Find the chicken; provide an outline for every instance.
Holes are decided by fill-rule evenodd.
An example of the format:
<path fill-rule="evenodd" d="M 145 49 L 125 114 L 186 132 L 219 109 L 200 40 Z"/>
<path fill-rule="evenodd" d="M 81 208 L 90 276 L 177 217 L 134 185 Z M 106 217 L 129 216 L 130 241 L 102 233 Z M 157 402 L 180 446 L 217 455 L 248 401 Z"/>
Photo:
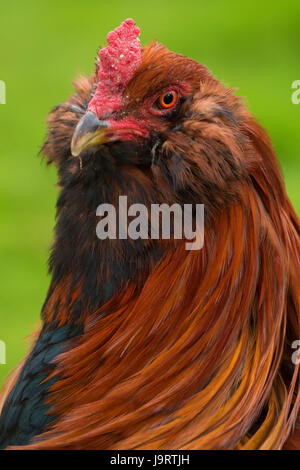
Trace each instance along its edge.
<path fill-rule="evenodd" d="M 242 100 L 213 77 L 207 68 L 154 42 L 142 48 L 138 40 L 139 30 L 130 18 L 107 36 L 108 45 L 99 51 L 94 76 L 75 81 L 75 94 L 51 111 L 48 122 L 49 128 L 43 151 L 48 163 L 57 165 L 60 191 L 57 204 L 57 220 L 50 260 L 51 284 L 41 313 L 42 325 L 31 351 L 8 382 L 2 396 L 3 407 L 0 422 L 0 447 L 5 448 L 50 449 L 263 449 L 300 448 L 299 417 L 299 360 L 292 360 L 294 342 L 300 338 L 300 223 L 285 191 L 281 173 L 268 136 L 247 110 Z M 126 194 L 129 205 L 176 204 L 205 204 L 205 233 L 203 249 L 187 250 L 184 239 L 142 237 L 135 240 L 128 237 L 99 239 L 96 234 L 98 204 L 118 205 L 118 198 Z M 124 214 L 120 214 L 120 224 L 124 223 Z"/>

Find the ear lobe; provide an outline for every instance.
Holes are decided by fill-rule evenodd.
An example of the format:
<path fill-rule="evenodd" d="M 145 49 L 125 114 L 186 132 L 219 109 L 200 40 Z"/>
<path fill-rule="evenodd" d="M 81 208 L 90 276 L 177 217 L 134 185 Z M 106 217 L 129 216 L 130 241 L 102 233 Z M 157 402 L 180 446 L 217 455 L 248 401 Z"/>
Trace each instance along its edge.
<path fill-rule="evenodd" d="M 61 165 L 65 159 L 71 157 L 71 142 L 74 130 L 78 122 L 86 110 L 88 102 L 89 102 L 94 82 L 94 77 L 88 77 L 80 76 L 73 84 L 76 93 L 70 97 L 67 101 L 53 108 L 48 117 L 47 121 L 48 129 L 45 142 L 40 152 L 45 156 L 47 164 L 55 163 L 58 168 Z"/>

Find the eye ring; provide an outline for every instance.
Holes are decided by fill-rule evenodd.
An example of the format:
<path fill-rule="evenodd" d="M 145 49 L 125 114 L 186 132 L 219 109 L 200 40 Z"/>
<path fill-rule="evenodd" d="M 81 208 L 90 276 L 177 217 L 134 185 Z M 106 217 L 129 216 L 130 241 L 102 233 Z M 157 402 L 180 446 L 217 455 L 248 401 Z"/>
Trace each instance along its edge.
<path fill-rule="evenodd" d="M 164 93 L 159 97 L 158 102 L 159 104 L 162 109 L 169 109 L 173 107 L 177 103 L 178 99 L 178 94 L 175 90 L 171 90 Z"/>

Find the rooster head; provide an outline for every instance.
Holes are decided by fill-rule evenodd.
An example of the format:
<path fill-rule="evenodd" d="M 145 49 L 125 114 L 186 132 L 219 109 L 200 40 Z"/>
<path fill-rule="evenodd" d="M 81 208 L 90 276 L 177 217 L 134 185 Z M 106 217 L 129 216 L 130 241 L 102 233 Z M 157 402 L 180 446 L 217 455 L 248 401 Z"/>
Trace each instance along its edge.
<path fill-rule="evenodd" d="M 92 155 L 101 162 L 104 147 L 119 148 L 117 159 L 112 158 L 114 166 L 132 163 L 146 169 L 164 194 L 171 191 L 173 195 L 171 199 L 183 203 L 205 202 L 209 213 L 212 207 L 219 208 L 227 200 L 237 195 L 241 178 L 246 177 L 255 160 L 255 150 L 251 145 L 247 129 L 250 117 L 243 103 L 211 75 L 206 67 L 184 56 L 170 51 L 160 44 L 153 42 L 147 47 L 142 48 L 138 39 L 139 29 L 131 18 L 107 35 L 108 46 L 100 49 L 96 62 L 96 71 L 88 85 L 88 92 L 80 102 L 80 108 L 69 108 L 75 118 L 72 122 L 73 128 L 68 141 L 68 152 L 85 160 Z"/>

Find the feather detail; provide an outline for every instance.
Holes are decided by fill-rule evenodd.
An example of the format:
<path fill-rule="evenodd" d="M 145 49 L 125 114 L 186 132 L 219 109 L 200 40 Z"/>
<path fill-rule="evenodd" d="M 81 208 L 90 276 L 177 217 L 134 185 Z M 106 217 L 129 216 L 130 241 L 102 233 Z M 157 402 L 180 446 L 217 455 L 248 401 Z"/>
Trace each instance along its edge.
<path fill-rule="evenodd" d="M 293 322 L 299 330 L 299 292 L 289 278 L 293 270 L 300 270 L 295 260 L 291 271 L 292 254 L 274 225 L 284 220 L 291 243 L 299 249 L 294 227 L 281 209 L 273 221 L 257 192 L 252 187 L 245 187 L 239 204 L 232 204 L 208 232 L 204 249 L 198 253 L 187 252 L 181 245 L 173 256 L 167 256 L 150 275 L 138 297 L 132 296 L 133 288 L 129 288 L 122 298 L 114 298 L 100 309 L 86 324 L 86 332 L 78 341 L 76 346 L 58 358 L 56 372 L 61 378 L 51 388 L 51 403 L 59 418 L 52 429 L 34 440 L 28 449 L 97 449 L 219 449 L 234 448 L 257 449 L 277 449 L 283 446 L 299 408 L 299 391 L 297 387 L 298 366 L 294 367 L 293 377 L 289 383 L 283 381 L 284 368 L 283 353 L 289 353 L 289 345 L 286 341 L 286 330 Z"/>
<path fill-rule="evenodd" d="M 207 68 L 154 42 L 142 50 L 142 58 L 119 98 L 122 117 L 133 115 L 147 123 L 151 131 L 144 142 L 114 142 L 82 153 L 82 170 L 71 156 L 70 145 L 74 130 L 98 88 L 98 76 L 78 79 L 75 94 L 50 113 L 47 140 L 43 148 L 48 163 L 55 163 L 58 167 L 60 192 L 57 205 L 57 221 L 50 259 L 51 284 L 42 312 L 43 328 L 25 364 L 17 370 L 4 395 L 0 424 L 2 445 L 11 448 L 46 449 L 263 449 L 300 448 L 300 400 L 299 365 L 292 362 L 292 342 L 300 338 L 300 222 L 287 196 L 272 145 L 265 132 L 251 117 L 242 101 L 209 74 Z M 148 207 L 153 203 L 204 203 L 206 222 L 204 248 L 199 251 L 185 251 L 185 240 L 106 240 L 99 244 L 95 234 L 97 206 L 102 202 L 116 204 L 119 195 L 128 195 L 128 204 L 143 203 Z M 148 111 L 159 93 L 171 84 L 180 90 L 180 106 L 162 119 Z M 138 31 L 132 28 L 132 40 L 136 41 Z M 10 420 L 13 410 L 18 418 Z"/>

